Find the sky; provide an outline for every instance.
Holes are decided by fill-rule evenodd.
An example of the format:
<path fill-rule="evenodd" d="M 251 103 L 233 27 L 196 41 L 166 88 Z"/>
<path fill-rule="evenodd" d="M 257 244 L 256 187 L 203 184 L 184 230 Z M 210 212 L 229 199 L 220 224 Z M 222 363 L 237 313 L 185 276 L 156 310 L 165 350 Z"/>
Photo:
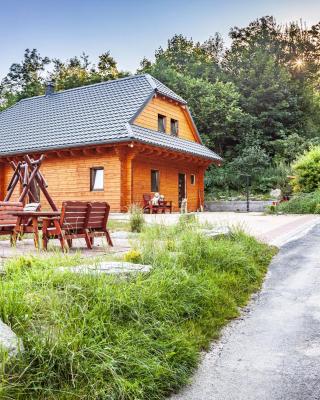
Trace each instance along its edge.
<path fill-rule="evenodd" d="M 256 18 L 267 15 L 274 15 L 279 23 L 302 20 L 309 26 L 320 21 L 320 0 L 215 0 L 113 0 L 57 0 L 53 1 L 41 0 L 0 0 L 0 79 L 6 75 L 11 64 L 22 60 L 24 49 L 29 48 L 37 48 L 41 55 L 66 60 L 83 52 L 87 53 L 93 62 L 97 60 L 98 55 L 108 50 L 118 63 L 120 69 L 135 72 L 144 56 L 152 60 L 155 50 L 160 46 L 165 47 L 168 39 L 176 33 L 180 33 L 197 41 L 203 41 L 216 32 L 220 32 L 228 45 L 228 31 L 234 26 L 243 27 Z"/>

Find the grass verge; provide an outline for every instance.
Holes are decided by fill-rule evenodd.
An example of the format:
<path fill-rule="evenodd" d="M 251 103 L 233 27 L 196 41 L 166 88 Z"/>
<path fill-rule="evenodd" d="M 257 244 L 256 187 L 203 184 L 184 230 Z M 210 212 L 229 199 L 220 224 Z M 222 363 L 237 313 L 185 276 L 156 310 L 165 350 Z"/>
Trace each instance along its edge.
<path fill-rule="evenodd" d="M 156 226 L 145 228 L 135 253 L 136 260 L 153 265 L 152 272 L 131 277 L 78 275 L 67 272 L 56 272 L 55 267 L 62 264 L 61 259 L 22 258 L 9 262 L 6 267 L 6 274 L 0 277 L 0 317 L 24 340 L 25 352 L 13 360 L 2 362 L 0 385 L 0 399 L 57 399 L 61 400 L 88 399 L 162 399 L 185 384 L 197 365 L 201 350 L 207 348 L 211 340 L 218 337 L 222 327 L 239 313 L 239 307 L 245 305 L 251 294 L 259 288 L 275 250 L 240 232 L 235 232 L 232 236 L 213 240 L 203 237 L 195 223 L 183 222 L 174 227 Z M 65 263 L 71 266 L 76 260 L 66 256 Z"/>
<path fill-rule="evenodd" d="M 276 208 L 275 212 L 281 212 L 287 214 L 320 214 L 320 190 L 310 193 L 302 193 L 297 195 L 290 200 L 286 202 L 280 203 Z"/>

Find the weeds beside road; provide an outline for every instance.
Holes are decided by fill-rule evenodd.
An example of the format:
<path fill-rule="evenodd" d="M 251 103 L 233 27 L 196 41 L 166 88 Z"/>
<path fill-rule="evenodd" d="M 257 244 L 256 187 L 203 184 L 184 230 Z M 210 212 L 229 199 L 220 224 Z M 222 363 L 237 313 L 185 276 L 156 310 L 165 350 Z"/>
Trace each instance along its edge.
<path fill-rule="evenodd" d="M 75 257 L 53 258 L 49 261 L 42 258 L 22 258 L 8 262 L 0 283 L 0 317 L 23 339 L 26 353 L 11 361 L 4 361 L 0 386 L 0 399 L 69 399 L 162 399 L 169 393 L 178 389 L 187 382 L 198 362 L 201 350 L 207 348 L 211 340 L 218 338 L 222 327 L 231 319 L 238 315 L 239 307 L 245 305 L 252 293 L 259 289 L 268 265 L 275 250 L 240 232 L 235 232 L 232 236 L 216 239 L 208 239 L 199 232 L 197 224 L 185 222 L 172 227 L 154 226 L 145 228 L 134 253 L 136 261 L 153 265 L 151 273 L 125 278 L 118 276 L 91 276 L 55 271 L 57 266 L 73 264 L 80 261 Z"/>

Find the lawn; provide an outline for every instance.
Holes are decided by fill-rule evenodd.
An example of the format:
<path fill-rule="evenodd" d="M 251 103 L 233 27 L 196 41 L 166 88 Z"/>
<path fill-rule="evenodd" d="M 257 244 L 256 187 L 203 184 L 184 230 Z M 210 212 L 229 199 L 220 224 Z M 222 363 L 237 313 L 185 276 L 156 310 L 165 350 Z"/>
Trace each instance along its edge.
<path fill-rule="evenodd" d="M 152 272 L 131 277 L 109 276 L 86 276 L 56 271 L 56 265 L 72 265 L 79 262 L 79 256 L 54 256 L 47 260 L 29 257 L 12 260 L 6 264 L 6 274 L 0 277 L 0 316 L 24 340 L 25 352 L 14 360 L 4 360 L 1 374 L 0 399 L 62 399 L 108 399 L 112 400 L 141 399 L 163 399 L 169 394 L 187 383 L 197 364 L 202 350 L 207 349 L 210 341 L 219 337 L 221 329 L 228 321 L 239 314 L 239 307 L 245 305 L 253 292 L 259 289 L 270 261 L 275 250 L 238 231 L 229 237 L 209 239 L 199 232 L 198 224 L 185 221 L 173 227 L 153 226 L 145 228 L 135 249 L 131 254 L 131 258 L 153 266 Z"/>

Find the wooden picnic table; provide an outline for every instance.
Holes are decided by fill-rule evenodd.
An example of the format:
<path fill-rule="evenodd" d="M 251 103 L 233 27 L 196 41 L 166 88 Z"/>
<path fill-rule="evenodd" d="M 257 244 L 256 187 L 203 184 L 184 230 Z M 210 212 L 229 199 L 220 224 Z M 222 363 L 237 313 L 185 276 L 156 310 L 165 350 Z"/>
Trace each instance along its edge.
<path fill-rule="evenodd" d="M 31 220 L 30 229 L 31 227 L 31 233 L 33 233 L 35 246 L 37 248 L 39 248 L 39 220 L 42 218 L 47 218 L 60 217 L 61 213 L 60 211 L 14 211 L 10 214 L 17 217 L 17 220 L 13 235 L 13 240 L 16 241 L 17 235 L 20 233 L 24 233 L 24 226 L 23 221 L 27 220 Z"/>

